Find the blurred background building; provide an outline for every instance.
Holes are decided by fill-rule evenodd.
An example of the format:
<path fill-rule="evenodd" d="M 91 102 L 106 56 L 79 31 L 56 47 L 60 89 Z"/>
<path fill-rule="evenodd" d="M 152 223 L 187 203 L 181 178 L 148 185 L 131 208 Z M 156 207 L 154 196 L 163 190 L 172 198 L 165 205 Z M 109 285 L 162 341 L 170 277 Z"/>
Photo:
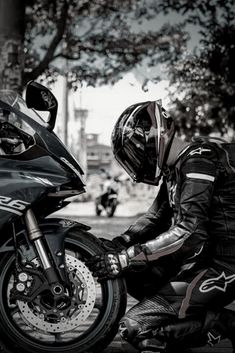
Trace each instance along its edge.
<path fill-rule="evenodd" d="M 99 174 L 101 169 L 110 170 L 112 170 L 113 156 L 112 151 L 110 146 L 105 144 L 99 143 L 99 134 L 95 133 L 86 134 L 86 141 L 87 149 L 86 153 L 87 163 L 87 175 Z"/>

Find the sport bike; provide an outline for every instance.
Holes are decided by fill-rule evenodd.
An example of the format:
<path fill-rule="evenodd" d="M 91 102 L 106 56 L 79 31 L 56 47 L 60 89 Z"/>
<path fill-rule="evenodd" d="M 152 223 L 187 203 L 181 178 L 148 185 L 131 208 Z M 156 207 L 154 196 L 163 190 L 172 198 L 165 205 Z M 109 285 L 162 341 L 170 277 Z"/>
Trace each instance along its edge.
<path fill-rule="evenodd" d="M 57 101 L 49 89 L 35 82 L 31 81 L 27 86 L 24 100 L 12 91 L 0 91 L 0 254 L 0 345 L 10 351 L 16 353 L 38 353 L 55 352 L 72 353 L 99 352 L 107 346 L 116 334 L 118 323 L 125 311 L 126 303 L 126 293 L 124 281 L 119 279 L 98 283 L 85 264 L 91 257 L 102 252 L 102 242 L 89 232 L 89 226 L 68 219 L 54 218 L 50 215 L 68 204 L 67 198 L 85 192 L 85 184 L 82 178 L 83 172 L 80 166 L 53 131 L 57 114 Z M 43 111 L 40 117 L 37 111 Z"/>

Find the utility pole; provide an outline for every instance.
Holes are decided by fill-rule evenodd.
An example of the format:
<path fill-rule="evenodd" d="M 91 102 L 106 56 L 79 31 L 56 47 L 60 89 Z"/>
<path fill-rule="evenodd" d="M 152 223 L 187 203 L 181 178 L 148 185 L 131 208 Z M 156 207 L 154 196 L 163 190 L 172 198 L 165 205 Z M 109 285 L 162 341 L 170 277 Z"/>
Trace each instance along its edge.
<path fill-rule="evenodd" d="M 86 109 L 79 108 L 75 108 L 75 119 L 79 124 L 80 127 L 79 130 L 78 156 L 78 160 L 82 167 L 85 174 L 85 178 L 86 180 L 87 170 L 87 157 L 86 138 L 86 120 L 88 116 L 88 110 Z"/>
<path fill-rule="evenodd" d="M 66 72 L 64 76 L 63 77 L 63 96 L 62 101 L 63 101 L 62 120 L 62 140 L 67 147 L 68 147 L 68 122 L 69 118 L 68 99 L 69 92 L 68 85 L 68 80 L 67 69 Z"/>

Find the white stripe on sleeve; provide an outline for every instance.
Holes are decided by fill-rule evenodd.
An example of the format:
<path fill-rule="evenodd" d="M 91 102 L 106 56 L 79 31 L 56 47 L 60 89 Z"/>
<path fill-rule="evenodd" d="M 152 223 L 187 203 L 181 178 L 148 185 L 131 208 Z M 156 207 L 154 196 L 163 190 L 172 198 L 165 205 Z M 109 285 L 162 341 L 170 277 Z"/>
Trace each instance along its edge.
<path fill-rule="evenodd" d="M 187 176 L 185 177 L 196 179 L 206 180 L 214 182 L 213 181 L 215 180 L 215 176 L 214 178 L 213 176 L 201 173 L 189 173 L 185 175 Z"/>

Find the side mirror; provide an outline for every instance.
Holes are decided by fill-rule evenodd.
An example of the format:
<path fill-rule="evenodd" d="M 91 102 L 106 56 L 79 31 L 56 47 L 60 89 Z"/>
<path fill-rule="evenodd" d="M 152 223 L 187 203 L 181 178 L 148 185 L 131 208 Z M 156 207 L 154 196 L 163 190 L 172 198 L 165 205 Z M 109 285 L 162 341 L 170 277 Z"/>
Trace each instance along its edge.
<path fill-rule="evenodd" d="M 50 113 L 49 118 L 47 122 L 48 126 L 48 130 L 52 131 L 55 125 L 57 113 L 58 105 L 57 101 L 55 97 L 49 89 L 42 85 L 34 81 L 31 81 L 27 84 L 26 89 L 26 103 L 28 108 L 32 108 L 39 111 L 47 111 Z"/>

